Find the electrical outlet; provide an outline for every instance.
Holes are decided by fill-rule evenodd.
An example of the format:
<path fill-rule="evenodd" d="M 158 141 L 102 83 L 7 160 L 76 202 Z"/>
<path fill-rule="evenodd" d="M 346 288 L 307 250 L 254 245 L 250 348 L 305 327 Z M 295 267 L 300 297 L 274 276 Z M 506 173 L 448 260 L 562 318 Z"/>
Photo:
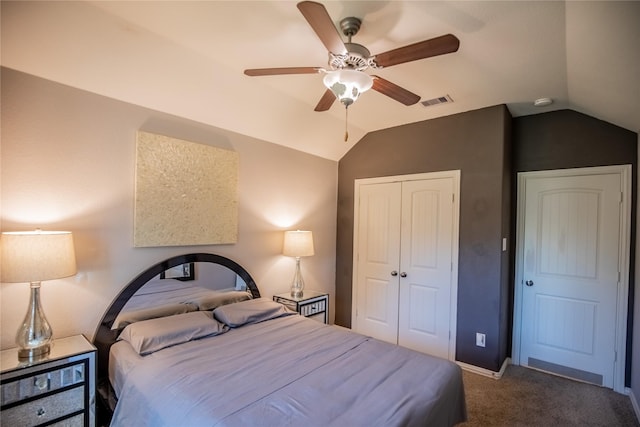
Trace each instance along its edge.
<path fill-rule="evenodd" d="M 485 334 L 483 333 L 476 333 L 476 346 L 483 347 L 485 347 L 486 343 L 485 338 L 486 340 Z"/>

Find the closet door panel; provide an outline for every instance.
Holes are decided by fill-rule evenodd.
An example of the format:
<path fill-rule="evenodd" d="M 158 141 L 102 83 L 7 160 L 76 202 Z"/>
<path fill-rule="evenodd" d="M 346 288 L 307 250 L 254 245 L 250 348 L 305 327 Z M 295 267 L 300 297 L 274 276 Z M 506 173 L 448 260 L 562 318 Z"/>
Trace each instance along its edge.
<path fill-rule="evenodd" d="M 399 258 L 400 240 L 401 184 L 397 182 L 371 185 L 364 185 L 360 187 L 357 253 L 357 269 L 359 273 L 357 278 L 356 331 L 392 343 L 397 343 L 398 315 Z"/>
<path fill-rule="evenodd" d="M 415 181 L 407 181 L 402 183 L 401 233 L 398 344 L 410 348 L 426 353 L 446 358 L 449 356 L 450 309 L 452 269 L 453 195 L 453 184 L 451 179 L 444 178 Z"/>

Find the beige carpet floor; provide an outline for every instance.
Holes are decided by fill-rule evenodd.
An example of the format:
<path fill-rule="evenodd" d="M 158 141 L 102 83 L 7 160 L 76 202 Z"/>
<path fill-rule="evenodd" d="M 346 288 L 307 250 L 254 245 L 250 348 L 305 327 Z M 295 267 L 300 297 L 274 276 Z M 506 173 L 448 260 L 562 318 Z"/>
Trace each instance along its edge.
<path fill-rule="evenodd" d="M 468 372 L 463 372 L 468 414 L 468 422 L 460 424 L 460 427 L 495 426 L 640 426 L 635 414 L 629 397 L 605 388 L 578 382 L 517 366 L 510 365 L 501 379 L 497 380 Z"/>

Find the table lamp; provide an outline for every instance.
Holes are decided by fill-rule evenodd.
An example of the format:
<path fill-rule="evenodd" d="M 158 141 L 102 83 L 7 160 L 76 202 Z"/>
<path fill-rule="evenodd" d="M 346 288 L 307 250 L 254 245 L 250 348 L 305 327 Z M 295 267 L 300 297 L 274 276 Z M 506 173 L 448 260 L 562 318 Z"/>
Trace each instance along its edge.
<path fill-rule="evenodd" d="M 52 331 L 41 307 L 40 300 L 40 287 L 42 281 L 58 279 L 74 275 L 77 273 L 72 233 L 61 231 L 43 231 L 38 230 L 29 232 L 3 232 L 1 237 L 2 251 L 2 283 L 30 283 L 30 300 L 26 316 L 16 335 L 16 343 L 19 347 L 18 353 L 19 359 L 30 359 L 44 356 L 49 353 Z"/>
<path fill-rule="evenodd" d="M 303 231 L 297 230 L 295 231 L 285 231 L 284 236 L 283 254 L 286 256 L 296 257 L 296 270 L 291 285 L 291 296 L 297 298 L 303 297 L 304 282 L 301 274 L 300 265 L 300 257 L 314 255 L 313 239 L 311 231 Z"/>

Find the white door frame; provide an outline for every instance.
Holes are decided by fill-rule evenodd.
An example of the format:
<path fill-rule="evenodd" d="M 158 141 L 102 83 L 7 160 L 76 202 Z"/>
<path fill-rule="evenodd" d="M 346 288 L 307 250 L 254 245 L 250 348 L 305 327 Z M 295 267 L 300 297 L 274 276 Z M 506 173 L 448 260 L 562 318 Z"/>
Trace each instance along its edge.
<path fill-rule="evenodd" d="M 549 178 L 582 175 L 617 174 L 621 175 L 621 187 L 622 197 L 620 213 L 619 265 L 620 279 L 618 284 L 615 350 L 617 355 L 614 366 L 613 390 L 620 393 L 626 392 L 624 382 L 625 376 L 629 280 L 631 213 L 631 191 L 632 165 L 627 165 L 594 167 L 518 173 L 516 257 L 514 291 L 514 310 L 513 329 L 512 362 L 517 365 L 521 364 L 520 356 L 521 340 L 523 293 L 522 289 L 524 264 L 524 232 L 525 194 L 527 180 L 531 178 Z"/>
<path fill-rule="evenodd" d="M 458 284 L 459 231 L 460 205 L 460 170 L 450 170 L 437 172 L 358 179 L 354 179 L 354 218 L 353 254 L 352 297 L 352 313 L 351 324 L 356 325 L 357 288 L 356 284 L 358 275 L 357 244 L 359 240 L 358 230 L 360 186 L 373 184 L 444 178 L 453 178 L 453 199 L 452 251 L 451 284 L 449 317 L 450 329 L 448 359 L 454 362 L 456 351 Z"/>

